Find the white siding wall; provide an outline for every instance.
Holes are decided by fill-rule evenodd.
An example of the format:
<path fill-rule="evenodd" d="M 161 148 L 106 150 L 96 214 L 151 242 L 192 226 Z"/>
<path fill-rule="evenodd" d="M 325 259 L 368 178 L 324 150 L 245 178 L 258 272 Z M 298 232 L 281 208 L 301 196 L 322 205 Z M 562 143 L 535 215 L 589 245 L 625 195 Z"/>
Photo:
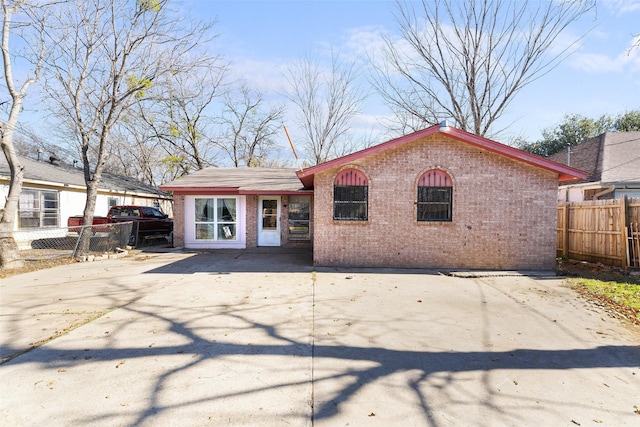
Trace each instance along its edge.
<path fill-rule="evenodd" d="M 66 227 L 69 216 L 79 216 L 83 214 L 86 198 L 86 193 L 79 191 L 74 191 L 60 190 L 60 188 L 48 188 L 53 191 L 58 191 L 59 197 L 59 227 Z M 96 208 L 94 212 L 94 216 L 106 216 L 109 209 L 109 198 L 116 198 L 119 205 L 132 204 L 139 205 L 152 206 L 155 199 L 151 199 L 120 195 L 112 195 L 98 194 L 96 201 Z M 4 208 L 9 189 L 9 185 L 0 184 L 0 209 Z M 168 215 L 172 217 L 172 206 L 170 201 L 159 200 L 161 210 Z M 18 222 L 16 217 L 14 230 L 18 232 Z M 23 187 L 30 188 L 43 188 L 41 187 L 31 187 L 27 184 Z"/>

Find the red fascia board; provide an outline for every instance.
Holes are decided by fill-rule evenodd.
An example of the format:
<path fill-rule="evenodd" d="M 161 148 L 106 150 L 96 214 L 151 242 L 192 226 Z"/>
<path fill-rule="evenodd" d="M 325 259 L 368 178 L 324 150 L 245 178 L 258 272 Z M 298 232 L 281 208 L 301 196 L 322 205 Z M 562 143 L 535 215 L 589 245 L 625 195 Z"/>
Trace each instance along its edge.
<path fill-rule="evenodd" d="M 432 135 L 438 132 L 439 125 L 434 125 L 426 129 L 403 136 L 378 145 L 352 153 L 348 155 L 305 169 L 295 172 L 305 188 L 313 187 L 313 179 L 315 174 L 334 167 L 340 166 L 367 156 L 379 153 L 415 140 Z"/>
<path fill-rule="evenodd" d="M 516 160 L 548 170 L 559 174 L 559 181 L 562 182 L 574 180 L 582 180 L 587 178 L 588 173 L 548 159 L 531 153 L 490 140 L 486 138 L 482 137 L 450 127 L 449 129 L 442 132 L 452 138 L 501 155 Z"/>
<path fill-rule="evenodd" d="M 315 174 L 331 168 L 343 165 L 369 155 L 376 154 L 396 147 L 440 132 L 452 138 L 503 156 L 558 173 L 560 182 L 585 179 L 589 175 L 585 172 L 500 143 L 451 127 L 441 131 L 439 125 L 435 125 L 420 131 L 415 132 L 363 150 L 296 172 L 298 177 L 306 189 L 312 187 Z"/>

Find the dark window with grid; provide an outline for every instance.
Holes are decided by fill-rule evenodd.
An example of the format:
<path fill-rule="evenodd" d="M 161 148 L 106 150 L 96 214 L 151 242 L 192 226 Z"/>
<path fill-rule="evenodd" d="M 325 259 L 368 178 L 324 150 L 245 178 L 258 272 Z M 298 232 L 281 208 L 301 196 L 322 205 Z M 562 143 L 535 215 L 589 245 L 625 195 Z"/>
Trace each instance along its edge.
<path fill-rule="evenodd" d="M 417 221 L 452 221 L 452 187 L 418 187 Z"/>
<path fill-rule="evenodd" d="M 417 221 L 433 221 L 448 222 L 452 221 L 452 181 L 449 175 L 444 171 L 437 169 L 433 169 L 424 173 L 418 181 L 417 194 Z"/>
<path fill-rule="evenodd" d="M 336 177 L 334 181 L 334 220 L 364 221 L 368 221 L 368 179 L 362 171 L 352 168 L 348 168 L 340 172 Z"/>
<path fill-rule="evenodd" d="M 367 206 L 368 202 L 368 186 L 334 186 L 334 219 L 341 220 L 366 221 L 368 218 Z"/>

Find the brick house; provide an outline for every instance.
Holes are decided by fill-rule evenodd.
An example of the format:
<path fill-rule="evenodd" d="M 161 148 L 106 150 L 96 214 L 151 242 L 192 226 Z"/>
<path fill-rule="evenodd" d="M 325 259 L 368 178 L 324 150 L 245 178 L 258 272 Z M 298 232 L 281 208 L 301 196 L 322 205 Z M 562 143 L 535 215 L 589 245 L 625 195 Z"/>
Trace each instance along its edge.
<path fill-rule="evenodd" d="M 558 183 L 586 178 L 584 172 L 448 126 L 433 126 L 428 128 L 325 163 L 298 171 L 292 169 L 228 168 L 209 168 L 164 185 L 160 188 L 174 193 L 174 245 L 190 248 L 241 248 L 257 246 L 312 246 L 314 265 L 494 269 L 552 269 L 555 265 L 556 215 L 556 196 Z"/>
<path fill-rule="evenodd" d="M 619 199 L 624 195 L 628 197 L 640 197 L 640 158 L 634 153 L 640 153 L 640 132 L 607 132 L 549 156 L 551 160 L 586 171 L 588 175 L 585 180 L 561 184 L 558 188 L 558 201 L 566 201 L 571 202 L 589 200 L 612 199 Z"/>

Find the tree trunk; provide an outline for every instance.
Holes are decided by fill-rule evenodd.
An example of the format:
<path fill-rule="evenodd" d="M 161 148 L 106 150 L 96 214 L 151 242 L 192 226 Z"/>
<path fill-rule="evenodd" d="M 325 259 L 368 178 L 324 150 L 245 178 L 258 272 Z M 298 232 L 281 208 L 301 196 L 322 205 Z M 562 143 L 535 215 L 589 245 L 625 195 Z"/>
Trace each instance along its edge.
<path fill-rule="evenodd" d="M 4 233 L 0 233 L 0 269 L 6 270 L 19 268 L 23 266 L 24 264 L 19 252 L 18 247 L 14 239 L 11 235 L 5 235 Z"/>
<path fill-rule="evenodd" d="M 87 183 L 85 208 L 83 214 L 83 227 L 80 234 L 78 247 L 74 256 L 79 256 L 88 255 L 90 252 L 91 227 L 93 220 L 95 210 L 98 186 L 95 180 L 95 175 L 93 180 Z"/>
<path fill-rule="evenodd" d="M 24 173 L 24 168 L 20 163 L 13 146 L 13 129 L 17 121 L 17 113 L 13 107 L 8 124 L 2 128 L 2 139 L 0 143 L 3 154 L 6 158 L 10 169 L 10 180 L 9 191 L 5 203 L 4 209 L 0 210 L 0 269 L 12 269 L 21 267 L 23 264 L 19 254 L 18 247 L 13 237 L 14 225 L 18 210 L 20 193 L 21 193 Z"/>

